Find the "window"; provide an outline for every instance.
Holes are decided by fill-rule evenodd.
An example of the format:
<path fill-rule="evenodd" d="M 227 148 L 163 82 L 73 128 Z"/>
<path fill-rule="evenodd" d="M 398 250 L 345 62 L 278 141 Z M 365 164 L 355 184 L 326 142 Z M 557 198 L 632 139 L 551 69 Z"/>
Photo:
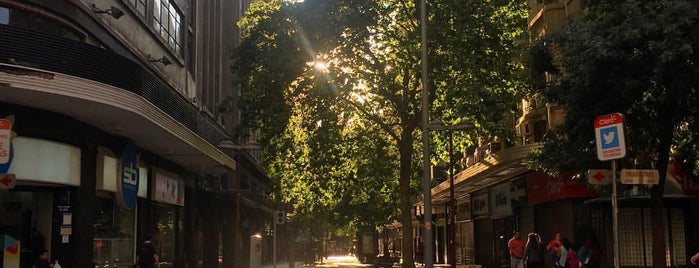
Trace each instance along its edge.
<path fill-rule="evenodd" d="M 39 13 L 19 8 L 8 7 L 0 6 L 0 24 L 13 26 L 50 34 L 77 41 L 84 41 L 85 35 L 78 31 L 76 27 L 72 27 L 67 21 L 59 17 L 49 13 Z"/>
<path fill-rule="evenodd" d="M 144 18 L 146 17 L 146 0 L 124 0 L 125 3 L 132 8 L 137 15 Z"/>
<path fill-rule="evenodd" d="M 134 210 L 127 210 L 120 207 L 113 197 L 98 197 L 98 201 L 96 205 L 94 229 L 95 233 L 93 240 L 94 261 L 97 267 L 106 267 L 129 268 L 133 263 L 134 258 L 133 249 L 135 234 L 135 214 Z"/>
<path fill-rule="evenodd" d="M 8 9 L 4 7 L 0 6 L 0 24 L 4 24 L 5 25 L 9 24 L 9 9 Z"/>
<path fill-rule="evenodd" d="M 174 54 L 181 55 L 181 44 L 182 40 L 181 36 L 182 16 L 180 12 L 175 5 L 168 0 L 154 0 L 153 19 L 153 26 L 155 31 L 168 47 L 176 53 Z"/>

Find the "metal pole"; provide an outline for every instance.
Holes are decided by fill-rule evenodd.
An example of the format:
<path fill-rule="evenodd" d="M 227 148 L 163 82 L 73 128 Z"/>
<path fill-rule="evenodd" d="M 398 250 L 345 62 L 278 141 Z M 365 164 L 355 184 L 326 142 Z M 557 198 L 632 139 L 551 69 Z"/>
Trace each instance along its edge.
<path fill-rule="evenodd" d="M 617 182 L 616 175 L 617 165 L 616 160 L 612 160 L 612 187 L 613 191 L 612 195 L 613 217 L 613 235 L 614 265 L 615 268 L 619 268 L 619 244 L 618 223 L 618 210 L 617 189 L 617 185 L 616 187 Z"/>
<path fill-rule="evenodd" d="M 428 126 L 429 118 L 428 114 L 429 110 L 429 99 L 427 55 L 427 33 L 426 10 L 426 0 L 421 0 L 420 5 L 421 35 L 421 67 L 422 89 L 422 111 L 421 115 L 422 119 L 423 151 L 423 191 L 424 213 L 423 217 L 424 221 L 423 237 L 424 251 L 423 261 L 426 268 L 433 268 L 433 263 L 432 259 L 434 255 L 433 251 L 432 222 L 431 188 L 429 167 L 430 169 L 429 134 Z"/>
<path fill-rule="evenodd" d="M 236 159 L 236 168 L 235 191 L 235 205 L 234 242 L 234 260 L 235 266 L 241 266 L 242 264 L 240 252 L 241 251 L 240 247 L 241 243 L 240 232 L 241 208 L 241 194 L 240 190 L 241 180 L 241 173 L 240 168 L 242 167 L 241 162 L 241 152 L 238 152 Z"/>
<path fill-rule="evenodd" d="M 276 219 L 279 215 L 278 214 L 280 213 L 275 213 L 275 219 L 274 218 L 275 221 L 273 227 L 273 268 L 276 268 L 277 260 L 277 235 L 278 237 L 277 230 L 277 223 L 278 219 Z"/>
<path fill-rule="evenodd" d="M 455 249 L 455 220 L 456 204 L 454 184 L 454 174 L 453 151 L 453 130 L 449 130 L 449 143 L 450 181 L 450 195 L 449 218 L 449 235 L 448 248 L 449 252 L 448 257 L 451 268 L 456 268 Z"/>

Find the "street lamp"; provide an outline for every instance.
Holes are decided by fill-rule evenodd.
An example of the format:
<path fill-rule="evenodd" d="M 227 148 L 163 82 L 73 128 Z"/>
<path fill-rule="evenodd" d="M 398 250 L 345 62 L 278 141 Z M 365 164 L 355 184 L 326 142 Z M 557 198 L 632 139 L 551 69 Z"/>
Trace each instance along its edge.
<path fill-rule="evenodd" d="M 456 204 L 454 184 L 454 173 L 453 150 L 453 131 L 458 130 L 469 130 L 474 128 L 473 124 L 469 122 L 461 122 L 455 125 L 445 125 L 442 121 L 437 120 L 432 122 L 428 125 L 429 130 L 440 131 L 449 131 L 449 174 L 450 193 L 449 210 L 449 229 L 448 254 L 450 266 L 454 268 L 456 267 L 455 250 L 455 220 Z"/>
<path fill-rule="evenodd" d="M 242 241 L 240 234 L 241 210 L 241 188 L 240 188 L 242 176 L 240 171 L 241 167 L 240 164 L 242 159 L 240 151 L 245 150 L 253 150 L 260 149 L 260 146 L 256 144 L 236 144 L 229 140 L 224 140 L 216 147 L 223 149 L 237 150 L 238 152 L 236 155 L 236 168 L 235 191 L 235 208 L 234 231 L 234 262 L 238 263 L 242 265 L 240 258 L 240 253 L 241 251 L 240 246 Z M 239 265 L 233 265 L 237 267 Z"/>

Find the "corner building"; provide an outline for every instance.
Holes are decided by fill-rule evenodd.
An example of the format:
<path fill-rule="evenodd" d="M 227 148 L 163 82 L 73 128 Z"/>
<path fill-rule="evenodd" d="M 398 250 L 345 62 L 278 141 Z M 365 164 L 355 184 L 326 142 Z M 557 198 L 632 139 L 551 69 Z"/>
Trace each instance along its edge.
<path fill-rule="evenodd" d="M 252 146 L 220 147 L 221 144 L 250 144 L 255 141 L 230 141 L 230 131 L 241 121 L 236 110 L 226 113 L 215 111 L 216 104 L 239 95 L 231 81 L 225 49 L 236 44 L 234 23 L 246 9 L 249 1 L 137 0 L 88 1 L 68 0 L 0 0 L 0 126 L 0 228 L 4 249 L 16 247 L 17 253 L 1 261 L 16 261 L 21 268 L 29 268 L 40 249 L 48 249 L 52 259 L 58 259 L 63 267 L 132 267 L 144 235 L 151 234 L 163 267 L 246 267 L 250 261 L 248 254 L 235 254 L 249 251 L 251 235 L 263 234 L 263 241 L 271 240 L 266 232 L 271 221 L 274 205 L 268 197 L 272 187 L 268 177 L 256 164 L 258 152 Z M 265 251 L 260 258 L 264 261 L 271 258 Z"/>

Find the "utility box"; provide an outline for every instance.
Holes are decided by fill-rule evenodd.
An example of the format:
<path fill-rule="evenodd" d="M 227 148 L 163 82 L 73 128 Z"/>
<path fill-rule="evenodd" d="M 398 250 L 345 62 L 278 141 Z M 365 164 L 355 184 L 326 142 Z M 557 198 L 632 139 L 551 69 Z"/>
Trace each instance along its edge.
<path fill-rule="evenodd" d="M 21 245 L 20 241 L 15 239 L 8 235 L 0 235 L 0 244 L 3 250 L 0 256 L 0 268 L 19 268 L 20 258 L 20 253 Z"/>
<path fill-rule="evenodd" d="M 261 268 L 262 264 L 262 236 L 260 235 L 252 235 L 250 238 L 250 264 L 249 268 Z"/>

